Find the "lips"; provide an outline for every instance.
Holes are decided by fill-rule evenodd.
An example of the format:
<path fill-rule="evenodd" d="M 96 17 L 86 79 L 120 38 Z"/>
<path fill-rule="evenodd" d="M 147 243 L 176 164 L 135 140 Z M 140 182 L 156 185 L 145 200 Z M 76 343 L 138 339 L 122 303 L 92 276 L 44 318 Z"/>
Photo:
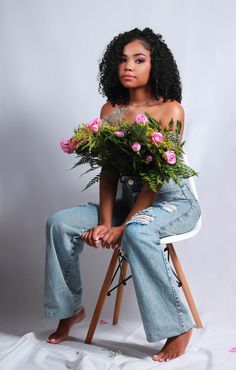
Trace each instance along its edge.
<path fill-rule="evenodd" d="M 123 78 L 126 79 L 132 79 L 137 78 L 135 76 L 129 75 L 123 75 Z"/>

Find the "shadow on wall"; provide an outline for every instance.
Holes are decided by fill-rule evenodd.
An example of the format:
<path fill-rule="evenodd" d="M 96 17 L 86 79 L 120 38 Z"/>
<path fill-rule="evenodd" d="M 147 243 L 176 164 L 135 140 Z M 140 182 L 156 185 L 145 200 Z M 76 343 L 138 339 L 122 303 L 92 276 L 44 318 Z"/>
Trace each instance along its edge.
<path fill-rule="evenodd" d="M 29 123 L 26 118 L 24 122 L 18 118 L 6 123 L 1 130 L 0 146 L 4 156 L 0 157 L 1 178 L 0 189 L 0 211 L 1 215 L 0 222 L 0 231 L 1 253 L 0 266 L 1 274 L 0 282 L 1 288 L 1 307 L 2 313 L 8 316 L 20 315 L 20 313 L 27 315 L 42 315 L 42 303 L 44 268 L 45 244 L 44 230 L 47 217 L 52 213 L 75 202 L 74 195 L 70 190 L 66 192 L 65 175 L 63 169 L 55 165 L 58 160 L 58 143 L 52 143 L 49 138 L 35 122 Z M 74 189 L 78 195 L 80 190 Z"/>

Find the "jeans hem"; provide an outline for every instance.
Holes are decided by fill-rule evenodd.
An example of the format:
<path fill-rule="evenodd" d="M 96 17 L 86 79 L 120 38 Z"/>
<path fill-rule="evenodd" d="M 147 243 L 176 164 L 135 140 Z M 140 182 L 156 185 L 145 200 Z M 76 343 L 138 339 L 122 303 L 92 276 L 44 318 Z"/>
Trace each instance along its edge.
<path fill-rule="evenodd" d="M 56 312 L 52 310 L 45 309 L 44 312 L 44 316 L 48 318 L 55 319 L 63 319 L 68 318 L 74 316 L 80 312 L 80 311 L 85 307 L 81 305 L 80 307 L 71 311 L 63 311 L 63 312 L 58 310 L 57 312 Z"/>
<path fill-rule="evenodd" d="M 170 331 L 168 334 L 156 336 L 150 336 L 146 335 L 147 341 L 150 343 L 162 341 L 162 340 L 177 336 L 178 336 L 189 331 L 189 330 L 194 328 L 193 324 L 189 325 L 191 326 L 187 326 L 183 329 Z"/>

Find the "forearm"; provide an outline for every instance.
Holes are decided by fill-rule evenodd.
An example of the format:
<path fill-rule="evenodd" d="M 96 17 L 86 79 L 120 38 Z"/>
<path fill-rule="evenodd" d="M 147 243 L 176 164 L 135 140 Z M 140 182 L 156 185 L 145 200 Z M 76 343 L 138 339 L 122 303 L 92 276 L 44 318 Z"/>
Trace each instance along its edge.
<path fill-rule="evenodd" d="M 151 206 L 156 196 L 156 192 L 152 191 L 148 185 L 146 184 L 144 184 L 137 198 L 124 223 L 123 222 L 123 227 L 125 227 L 125 223 L 131 219 L 133 215 L 142 210 Z M 159 189 L 162 186 L 158 186 L 158 191 Z"/>
<path fill-rule="evenodd" d="M 112 217 L 115 200 L 117 191 L 117 186 L 119 178 L 119 175 L 109 174 L 108 172 L 102 171 L 100 181 L 99 191 L 100 197 L 100 224 L 103 224 L 108 226 L 111 227 L 112 221 Z"/>

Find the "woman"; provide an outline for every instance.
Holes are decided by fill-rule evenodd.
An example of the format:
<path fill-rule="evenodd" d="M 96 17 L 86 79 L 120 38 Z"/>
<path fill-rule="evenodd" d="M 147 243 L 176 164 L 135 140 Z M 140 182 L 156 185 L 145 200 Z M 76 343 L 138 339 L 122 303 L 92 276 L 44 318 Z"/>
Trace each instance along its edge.
<path fill-rule="evenodd" d="M 190 231 L 195 225 L 200 215 L 199 205 L 184 181 L 178 186 L 172 181 L 160 187 L 157 192 L 153 192 L 146 183 L 142 183 L 137 179 L 122 178 L 123 192 L 120 200 L 116 200 L 117 187 L 120 175 L 109 174 L 109 170 L 102 169 L 100 184 L 100 205 L 88 204 L 61 211 L 49 218 L 47 225 L 47 247 L 45 293 L 45 312 L 47 316 L 60 319 L 57 331 L 49 336 L 48 342 L 56 344 L 67 338 L 71 327 L 85 318 L 85 310 L 81 301 L 82 288 L 78 260 L 84 242 L 93 247 L 101 246 L 108 248 L 120 245 L 130 265 L 139 306 L 148 342 L 154 342 L 168 338 L 161 351 L 153 356 L 153 361 L 168 361 L 184 353 L 191 336 L 193 324 L 185 307 L 180 300 L 177 287 L 165 254 L 160 245 L 160 238 L 166 236 Z M 101 110 L 101 118 L 114 119 L 117 114 L 130 121 L 134 121 L 136 115 L 146 112 L 162 123 L 163 128 L 172 120 L 182 122 L 182 138 L 184 123 L 184 111 L 181 105 L 181 84 L 177 67 L 172 54 L 160 35 L 147 28 L 142 31 L 137 28 L 116 36 L 108 46 L 99 67 L 100 91 L 108 100 Z M 126 206 L 119 206 L 122 201 Z"/>

